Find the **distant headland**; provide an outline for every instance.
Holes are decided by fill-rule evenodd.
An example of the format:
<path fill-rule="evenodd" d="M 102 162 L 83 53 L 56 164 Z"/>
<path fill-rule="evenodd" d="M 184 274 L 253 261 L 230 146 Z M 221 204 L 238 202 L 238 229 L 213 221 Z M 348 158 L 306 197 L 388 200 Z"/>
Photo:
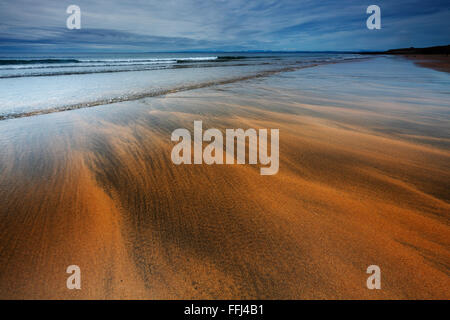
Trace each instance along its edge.
<path fill-rule="evenodd" d="M 415 54 L 420 55 L 447 55 L 447 57 L 450 53 L 450 45 L 447 45 L 443 46 L 437 46 L 421 48 L 410 47 L 410 48 L 391 49 L 386 51 L 366 52 L 363 53 L 365 54 L 392 54 L 411 55 Z"/>

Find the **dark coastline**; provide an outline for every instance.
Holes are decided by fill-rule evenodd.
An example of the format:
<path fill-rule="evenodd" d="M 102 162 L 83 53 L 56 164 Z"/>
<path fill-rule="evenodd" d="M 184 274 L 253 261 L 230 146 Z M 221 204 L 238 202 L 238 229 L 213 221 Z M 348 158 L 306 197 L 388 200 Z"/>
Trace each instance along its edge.
<path fill-rule="evenodd" d="M 386 51 L 358 52 L 354 53 L 367 54 L 372 54 L 377 55 L 381 54 L 386 55 L 411 55 L 415 54 L 426 55 L 449 55 L 450 51 L 450 45 L 443 46 L 437 46 L 421 48 L 417 48 L 413 47 L 407 48 L 391 49 Z"/>
<path fill-rule="evenodd" d="M 373 52 L 364 52 L 364 54 L 375 55 L 396 55 L 403 56 L 414 61 L 414 63 L 422 67 L 430 68 L 439 71 L 446 72 L 450 72 L 450 44 L 445 46 L 437 46 L 422 48 L 416 48 L 412 47 L 408 48 L 393 49 L 385 51 Z"/>

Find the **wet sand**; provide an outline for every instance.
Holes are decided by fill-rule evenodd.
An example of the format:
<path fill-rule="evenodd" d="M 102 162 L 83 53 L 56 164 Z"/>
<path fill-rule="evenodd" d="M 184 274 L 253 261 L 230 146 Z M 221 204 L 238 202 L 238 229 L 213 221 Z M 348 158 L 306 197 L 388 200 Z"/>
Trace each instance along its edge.
<path fill-rule="evenodd" d="M 414 61 L 418 65 L 424 67 L 430 68 L 439 71 L 446 72 L 450 72 L 450 57 L 449 55 L 445 55 L 441 54 L 443 55 L 404 55 L 408 58 Z"/>
<path fill-rule="evenodd" d="M 0 298 L 5 299 L 206 299 L 210 298 L 227 299 L 449 299 L 450 271 L 450 193 L 450 168 L 448 100 L 402 97 L 401 101 L 385 98 L 400 88 L 374 86 L 369 78 L 356 81 L 351 88 L 338 87 L 331 76 L 323 77 L 329 84 L 302 86 L 299 78 L 343 73 L 350 63 L 306 69 L 275 76 L 85 109 L 0 121 Z M 172 130 L 180 127 L 192 130 L 194 120 L 203 120 L 203 128 L 280 128 L 280 171 L 274 176 L 261 176 L 257 165 L 173 165 L 170 158 Z M 72 263 L 81 267 L 82 290 L 67 290 L 65 269 Z M 366 289 L 366 267 L 379 264 L 382 274 L 382 290 Z M 354 62 L 364 73 L 369 62 Z M 364 82 L 369 91 L 360 91 Z"/>

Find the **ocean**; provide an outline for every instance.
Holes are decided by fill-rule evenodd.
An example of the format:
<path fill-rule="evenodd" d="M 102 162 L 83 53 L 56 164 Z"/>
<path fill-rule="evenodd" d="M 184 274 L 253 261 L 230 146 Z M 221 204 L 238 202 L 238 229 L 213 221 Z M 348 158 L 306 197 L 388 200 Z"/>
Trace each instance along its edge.
<path fill-rule="evenodd" d="M 293 70 L 305 67 L 348 60 L 366 58 L 362 55 L 327 53 L 237 53 L 158 53 L 50 55 L 0 55 L 0 120 L 80 108 L 131 100 L 173 92 L 263 76 L 275 72 Z"/>

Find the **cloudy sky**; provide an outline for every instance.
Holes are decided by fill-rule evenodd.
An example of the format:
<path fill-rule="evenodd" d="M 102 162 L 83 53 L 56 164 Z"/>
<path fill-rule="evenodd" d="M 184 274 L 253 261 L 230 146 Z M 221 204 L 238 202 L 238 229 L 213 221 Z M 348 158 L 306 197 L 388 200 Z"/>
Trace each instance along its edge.
<path fill-rule="evenodd" d="M 292 50 L 314 51 L 379 50 L 411 46 L 420 47 L 450 44 L 450 10 L 449 1 L 431 0 L 373 0 L 368 1 L 350 0 L 152 0 L 98 0 L 0 0 L 0 52 L 38 52 L 111 51 L 182 51 L 201 50 L 205 51 Z M 366 26 L 366 7 L 375 3 L 381 7 L 382 30 L 368 30 Z M 66 28 L 67 8 L 71 3 L 81 7 L 81 30 L 70 30 Z"/>

